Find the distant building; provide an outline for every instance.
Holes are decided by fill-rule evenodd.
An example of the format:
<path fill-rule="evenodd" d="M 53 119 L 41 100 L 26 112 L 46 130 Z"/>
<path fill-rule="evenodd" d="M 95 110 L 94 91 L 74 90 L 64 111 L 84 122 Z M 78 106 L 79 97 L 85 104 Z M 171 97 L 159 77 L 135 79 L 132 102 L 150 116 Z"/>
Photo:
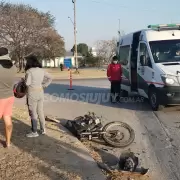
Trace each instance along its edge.
<path fill-rule="evenodd" d="M 68 51 L 64 54 L 66 55 L 62 57 L 56 57 L 55 60 L 55 66 L 54 65 L 54 61 L 52 60 L 42 60 L 42 66 L 44 67 L 60 67 L 60 64 L 63 64 L 65 68 L 71 68 L 75 67 L 75 59 L 73 53 L 74 52 Z M 84 58 L 82 56 L 82 55 L 78 53 L 78 54 L 77 58 L 80 59 Z"/>
<path fill-rule="evenodd" d="M 92 54 L 95 58 L 97 56 L 97 52 L 95 48 L 96 47 L 89 47 L 89 52 L 90 50 Z"/>
<path fill-rule="evenodd" d="M 97 56 L 97 52 L 95 47 L 92 47 L 92 52 L 93 56 L 97 57 L 95 56 Z"/>

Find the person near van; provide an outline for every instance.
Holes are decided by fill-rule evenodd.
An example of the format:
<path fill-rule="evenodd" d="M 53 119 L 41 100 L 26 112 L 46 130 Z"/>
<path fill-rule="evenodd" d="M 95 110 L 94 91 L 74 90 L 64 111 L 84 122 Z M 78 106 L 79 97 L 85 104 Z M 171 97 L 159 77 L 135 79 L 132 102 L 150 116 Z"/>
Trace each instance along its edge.
<path fill-rule="evenodd" d="M 30 57 L 26 57 L 26 61 L 25 72 L 26 72 L 25 81 L 27 88 L 27 102 L 30 118 L 31 116 L 31 128 L 32 132 L 26 135 L 26 136 L 30 138 L 33 137 L 38 137 L 39 135 L 39 133 L 37 131 L 38 118 L 39 118 L 40 126 L 40 133 L 42 134 L 46 134 L 45 125 L 45 119 L 43 107 L 44 101 L 44 88 L 45 88 L 50 85 L 50 84 L 52 81 L 50 74 L 44 71 L 41 64 L 38 60 L 36 56 L 32 55 L 28 56 Z"/>
<path fill-rule="evenodd" d="M 111 64 L 108 65 L 107 72 L 107 76 L 111 83 L 111 102 L 116 102 L 120 100 L 121 85 L 122 75 L 122 69 L 121 64 L 118 63 L 118 59 L 117 56 L 114 56 L 112 60 Z"/>
<path fill-rule="evenodd" d="M 16 72 L 16 68 L 13 64 L 10 57 L 9 58 L 9 53 L 7 48 L 1 47 L 0 50 L 0 119 L 3 118 L 5 125 L 5 132 L 6 142 L 5 146 L 8 147 L 10 146 L 12 133 L 13 129 L 12 118 L 12 110 L 14 102 L 13 86 L 14 86 Z"/>

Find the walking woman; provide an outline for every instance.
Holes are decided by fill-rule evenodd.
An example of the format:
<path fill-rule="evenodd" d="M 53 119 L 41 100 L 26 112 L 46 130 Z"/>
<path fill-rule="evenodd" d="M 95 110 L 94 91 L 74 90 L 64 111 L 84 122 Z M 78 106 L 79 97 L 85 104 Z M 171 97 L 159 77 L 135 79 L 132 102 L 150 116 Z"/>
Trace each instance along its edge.
<path fill-rule="evenodd" d="M 32 55 L 28 56 L 30 57 L 26 57 L 26 61 L 25 72 L 26 70 L 25 82 L 27 86 L 27 102 L 30 118 L 31 116 L 31 121 L 32 129 L 31 127 L 32 132 L 26 135 L 26 136 L 30 138 L 33 137 L 38 137 L 39 135 L 38 131 L 37 130 L 38 119 L 39 117 L 40 127 L 40 132 L 41 134 L 45 134 L 46 133 L 45 126 L 45 121 L 43 105 L 44 103 L 44 88 L 45 88 L 50 85 L 50 84 L 52 81 L 52 79 L 50 75 L 42 69 L 42 65 L 41 64 L 38 60 L 36 56 Z"/>
<path fill-rule="evenodd" d="M 12 110 L 14 102 L 13 86 L 14 86 L 16 72 L 16 68 L 13 64 L 9 56 L 9 54 L 8 49 L 1 47 L 0 50 L 0 119 L 3 118 L 5 124 L 6 142 L 6 147 L 9 147 L 10 145 L 11 137 L 13 128 L 11 116 L 12 116 Z"/>

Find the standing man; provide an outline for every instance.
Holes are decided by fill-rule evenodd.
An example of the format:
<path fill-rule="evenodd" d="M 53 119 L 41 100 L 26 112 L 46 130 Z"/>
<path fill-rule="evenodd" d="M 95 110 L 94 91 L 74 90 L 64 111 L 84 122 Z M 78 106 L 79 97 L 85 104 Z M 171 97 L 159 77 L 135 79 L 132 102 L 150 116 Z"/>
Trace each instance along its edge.
<path fill-rule="evenodd" d="M 63 71 L 63 64 L 61 62 L 60 67 L 61 71 Z"/>
<path fill-rule="evenodd" d="M 111 102 L 115 102 L 120 101 L 120 97 L 121 89 L 122 69 L 121 64 L 118 63 L 118 59 L 117 56 L 114 56 L 112 60 L 111 65 L 110 63 L 107 69 L 107 76 L 109 80 L 111 83 Z"/>
<path fill-rule="evenodd" d="M 8 49 L 1 47 L 0 48 L 0 120 L 1 118 L 4 120 L 5 126 L 6 145 L 6 147 L 8 147 L 10 146 L 12 131 L 13 127 L 12 122 L 11 116 L 12 118 L 12 110 L 14 102 L 13 86 L 14 86 L 16 72 L 16 68 L 13 64 L 10 57 L 9 56 Z"/>

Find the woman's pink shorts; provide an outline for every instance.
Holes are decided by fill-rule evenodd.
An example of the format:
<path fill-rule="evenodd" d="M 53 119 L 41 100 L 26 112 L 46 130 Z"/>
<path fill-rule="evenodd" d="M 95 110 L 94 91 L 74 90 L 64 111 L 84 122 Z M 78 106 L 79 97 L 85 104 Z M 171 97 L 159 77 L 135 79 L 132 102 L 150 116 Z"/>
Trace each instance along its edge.
<path fill-rule="evenodd" d="M 14 102 L 14 97 L 9 97 L 11 98 L 1 99 L 0 100 L 0 118 L 3 116 L 12 116 L 12 110 Z"/>

